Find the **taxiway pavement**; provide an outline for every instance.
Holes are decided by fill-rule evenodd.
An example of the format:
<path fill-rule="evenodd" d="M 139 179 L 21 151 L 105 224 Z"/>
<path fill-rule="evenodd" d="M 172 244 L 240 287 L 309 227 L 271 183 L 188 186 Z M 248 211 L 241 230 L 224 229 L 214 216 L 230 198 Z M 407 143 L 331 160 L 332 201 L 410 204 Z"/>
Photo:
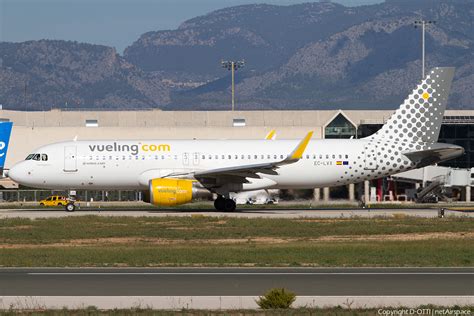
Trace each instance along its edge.
<path fill-rule="evenodd" d="M 258 209 L 254 208 L 250 209 L 242 209 L 235 212 L 219 212 L 212 209 L 161 209 L 157 208 L 141 209 L 115 209 L 111 208 L 101 209 L 95 208 L 78 210 L 70 213 L 60 209 L 42 209 L 0 209 L 0 218 L 53 218 L 73 216 L 93 215 L 102 216 L 122 216 L 145 217 L 189 216 L 241 217 L 246 218 L 299 218 L 303 217 L 310 218 L 350 218 L 359 217 L 363 218 L 413 216 L 428 218 L 434 218 L 438 217 L 438 209 L 409 209 L 318 209 Z M 445 216 L 461 216 L 474 218 L 474 211 L 459 211 L 445 210 Z"/>
<path fill-rule="evenodd" d="M 298 295 L 328 296 L 474 296 L 474 268 L 157 268 L 139 268 L 133 269 L 111 268 L 38 268 L 34 269 L 18 268 L 2 268 L 0 272 L 0 296 L 151 296 L 251 296 L 260 295 L 272 288 L 283 287 L 294 292 Z"/>

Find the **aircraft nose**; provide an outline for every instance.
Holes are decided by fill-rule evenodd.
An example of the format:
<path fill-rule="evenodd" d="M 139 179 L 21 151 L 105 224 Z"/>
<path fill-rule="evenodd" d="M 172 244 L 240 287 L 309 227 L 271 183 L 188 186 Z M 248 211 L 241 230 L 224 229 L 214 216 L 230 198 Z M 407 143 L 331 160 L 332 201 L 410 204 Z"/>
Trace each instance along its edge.
<path fill-rule="evenodd" d="M 22 163 L 14 165 L 10 170 L 8 170 L 7 176 L 12 180 L 17 183 L 21 183 L 23 181 L 21 180 L 25 178 L 26 171 L 24 167 L 20 164 Z"/>

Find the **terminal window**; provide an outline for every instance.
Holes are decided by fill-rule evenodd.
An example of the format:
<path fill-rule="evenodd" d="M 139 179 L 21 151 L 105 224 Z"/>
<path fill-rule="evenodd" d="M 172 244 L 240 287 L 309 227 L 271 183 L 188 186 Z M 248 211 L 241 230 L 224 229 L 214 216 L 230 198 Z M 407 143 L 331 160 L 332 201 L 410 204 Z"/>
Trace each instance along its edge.
<path fill-rule="evenodd" d="M 343 114 L 338 114 L 325 128 L 325 138 L 349 138 L 354 137 L 355 139 L 356 133 L 356 128 Z"/>

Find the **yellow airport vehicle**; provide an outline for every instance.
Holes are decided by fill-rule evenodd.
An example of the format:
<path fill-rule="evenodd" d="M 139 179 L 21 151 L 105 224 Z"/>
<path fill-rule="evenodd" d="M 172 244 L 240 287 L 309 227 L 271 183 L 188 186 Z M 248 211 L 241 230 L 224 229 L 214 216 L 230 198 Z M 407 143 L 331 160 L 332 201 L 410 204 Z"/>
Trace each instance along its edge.
<path fill-rule="evenodd" d="M 39 202 L 41 206 L 64 206 L 68 204 L 69 203 L 69 199 L 66 197 L 58 195 L 52 195 L 54 196 L 50 196 L 45 199 L 41 200 Z"/>

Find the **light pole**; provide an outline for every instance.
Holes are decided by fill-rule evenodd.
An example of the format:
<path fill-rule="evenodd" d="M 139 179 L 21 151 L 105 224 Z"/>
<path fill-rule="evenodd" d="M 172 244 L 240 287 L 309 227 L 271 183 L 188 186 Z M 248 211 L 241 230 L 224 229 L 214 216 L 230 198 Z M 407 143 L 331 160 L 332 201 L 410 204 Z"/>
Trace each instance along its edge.
<path fill-rule="evenodd" d="M 428 20 L 429 21 L 423 20 L 418 20 L 414 22 L 415 29 L 416 28 L 421 26 L 422 30 L 422 81 L 425 77 L 425 30 L 427 25 L 434 24 L 436 23 L 436 21 Z"/>
<path fill-rule="evenodd" d="M 242 60 L 240 61 L 221 61 L 221 63 L 222 67 L 228 70 L 231 70 L 232 84 L 232 112 L 234 111 L 235 103 L 235 70 L 244 67 L 246 61 Z"/>

